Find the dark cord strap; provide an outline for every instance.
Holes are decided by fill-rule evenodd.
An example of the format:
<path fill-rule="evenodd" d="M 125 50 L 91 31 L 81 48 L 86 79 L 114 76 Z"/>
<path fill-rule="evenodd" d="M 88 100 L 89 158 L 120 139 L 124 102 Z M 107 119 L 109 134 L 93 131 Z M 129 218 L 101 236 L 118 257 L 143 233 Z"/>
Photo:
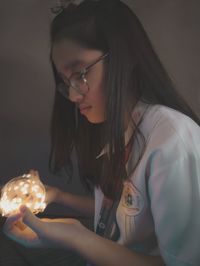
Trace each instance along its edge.
<path fill-rule="evenodd" d="M 119 197 L 114 201 L 104 196 L 101 209 L 100 212 L 100 216 L 99 220 L 97 224 L 96 233 L 99 235 L 112 240 L 115 241 L 119 240 L 120 233 L 116 220 L 116 212 L 121 198 L 122 190 L 119 193 Z M 131 151 L 132 145 L 132 137 L 126 147 L 125 154 L 125 158 L 124 163 L 126 164 L 128 160 Z"/>

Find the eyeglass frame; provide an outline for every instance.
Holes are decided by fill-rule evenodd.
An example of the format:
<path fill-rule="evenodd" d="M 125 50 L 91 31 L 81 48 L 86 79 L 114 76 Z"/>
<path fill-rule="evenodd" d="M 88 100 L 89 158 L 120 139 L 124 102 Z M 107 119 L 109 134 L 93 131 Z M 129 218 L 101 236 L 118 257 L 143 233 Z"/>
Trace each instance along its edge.
<path fill-rule="evenodd" d="M 91 68 L 102 60 L 104 60 L 108 55 L 108 53 L 105 53 L 102 55 L 92 63 L 85 67 L 81 70 L 76 72 L 70 73 L 72 74 L 68 77 L 70 78 L 65 77 L 69 85 L 68 85 L 63 81 L 59 83 L 56 87 L 57 91 L 64 97 L 67 99 L 69 99 L 69 89 L 72 88 L 79 94 L 84 96 L 89 90 L 89 85 L 87 80 L 85 76 Z M 81 88 L 78 88 L 71 84 L 71 80 L 70 80 L 73 75 L 76 75 L 74 74 L 79 74 L 82 80 L 87 86 L 87 91 L 86 93 L 81 91 Z"/>

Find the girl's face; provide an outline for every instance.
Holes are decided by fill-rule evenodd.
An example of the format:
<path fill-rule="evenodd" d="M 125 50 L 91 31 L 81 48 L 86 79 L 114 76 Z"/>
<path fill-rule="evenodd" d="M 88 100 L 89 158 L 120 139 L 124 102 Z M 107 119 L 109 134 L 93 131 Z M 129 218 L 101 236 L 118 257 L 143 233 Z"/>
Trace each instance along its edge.
<path fill-rule="evenodd" d="M 105 106 L 104 83 L 104 60 L 102 59 L 92 66 L 85 75 L 86 83 L 83 82 L 83 86 L 81 85 L 79 89 L 85 92 L 80 94 L 78 90 L 77 90 L 72 87 L 69 88 L 69 94 L 68 99 L 73 102 L 77 105 L 79 109 L 81 114 L 87 118 L 89 122 L 94 123 L 102 123 L 105 119 Z M 75 42 L 66 39 L 57 42 L 53 44 L 52 51 L 52 59 L 58 73 L 61 78 L 65 83 L 75 75 L 73 74 L 82 70 L 88 66 L 96 62 L 104 54 L 100 51 L 87 49 L 82 47 Z M 84 86 L 88 86 L 86 91 Z"/>

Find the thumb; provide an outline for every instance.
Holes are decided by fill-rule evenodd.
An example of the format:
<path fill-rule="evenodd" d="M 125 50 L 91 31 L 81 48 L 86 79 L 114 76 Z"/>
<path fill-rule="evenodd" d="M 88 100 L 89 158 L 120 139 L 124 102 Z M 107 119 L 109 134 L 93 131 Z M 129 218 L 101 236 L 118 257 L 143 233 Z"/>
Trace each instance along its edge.
<path fill-rule="evenodd" d="M 42 221 L 38 218 L 24 205 L 20 207 L 20 212 L 22 215 L 22 219 L 23 223 L 29 227 L 34 231 L 39 234 L 42 229 L 42 225 L 43 225 Z"/>

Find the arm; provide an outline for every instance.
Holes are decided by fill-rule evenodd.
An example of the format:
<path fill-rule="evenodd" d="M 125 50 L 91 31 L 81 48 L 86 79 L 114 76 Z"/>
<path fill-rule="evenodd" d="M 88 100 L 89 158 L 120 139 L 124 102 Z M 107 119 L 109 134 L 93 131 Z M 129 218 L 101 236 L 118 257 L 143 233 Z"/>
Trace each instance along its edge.
<path fill-rule="evenodd" d="M 155 256 L 144 255 L 131 251 L 127 248 L 112 241 L 101 237 L 92 232 L 85 228 L 83 228 L 81 233 L 77 234 L 74 238 L 74 250 L 81 254 L 81 255 L 85 257 L 91 262 L 97 266 L 155 266 L 163 266 L 165 265 L 161 257 Z"/>
<path fill-rule="evenodd" d="M 41 247 L 45 246 L 68 249 L 75 251 L 84 257 L 93 264 L 97 266 L 164 266 L 163 260 L 159 257 L 149 256 L 130 251 L 125 247 L 109 240 L 103 238 L 97 235 L 93 232 L 84 227 L 81 223 L 74 219 L 63 219 L 41 220 L 31 213 L 28 209 L 23 207 L 23 210 L 21 207 L 21 213 L 11 217 L 9 217 L 4 225 L 4 232 L 7 236 L 25 246 L 34 247 Z M 22 221 L 27 225 L 26 229 L 21 231 L 16 225 L 16 221 L 22 216 Z"/>
<path fill-rule="evenodd" d="M 94 214 L 94 198 L 93 198 L 89 196 L 82 196 L 76 195 L 66 192 L 63 191 L 55 187 L 47 186 L 46 187 L 45 185 L 47 194 L 46 198 L 47 204 L 51 204 L 49 203 L 53 202 L 64 205 L 65 206 L 73 209 L 85 215 L 89 216 L 93 216 Z"/>
<path fill-rule="evenodd" d="M 45 185 L 46 193 L 46 197 L 45 202 L 46 200 L 47 205 L 54 202 L 63 205 L 79 212 L 80 213 L 90 217 L 94 215 L 94 198 L 93 198 L 89 196 L 82 196 L 74 195 L 70 193 L 62 191 L 56 187 Z M 30 174 L 38 176 L 40 179 L 38 171 L 34 170 L 30 170 L 29 172 Z"/>
<path fill-rule="evenodd" d="M 146 149 L 148 161 L 147 163 L 146 174 L 148 177 L 148 189 L 151 205 L 151 209 L 160 251 L 165 261 L 166 265 L 175 266 L 179 265 L 184 266 L 189 265 L 198 266 L 200 261 L 199 245 L 200 233 L 200 185 L 199 181 L 200 173 L 200 149 L 199 142 L 200 130 L 191 122 L 180 118 L 180 122 L 177 118 L 178 128 L 181 124 L 181 131 L 176 128 L 175 124 L 171 125 L 167 119 L 162 121 L 158 128 L 154 128 L 155 132 L 154 131 L 149 140 L 149 144 L 150 150 Z"/>
<path fill-rule="evenodd" d="M 56 193 L 54 202 L 71 208 L 85 215 L 89 216 L 93 216 L 94 214 L 94 200 L 93 198 L 88 196 L 84 196 L 74 195 L 70 193 L 61 191 L 60 189 L 56 188 Z"/>

